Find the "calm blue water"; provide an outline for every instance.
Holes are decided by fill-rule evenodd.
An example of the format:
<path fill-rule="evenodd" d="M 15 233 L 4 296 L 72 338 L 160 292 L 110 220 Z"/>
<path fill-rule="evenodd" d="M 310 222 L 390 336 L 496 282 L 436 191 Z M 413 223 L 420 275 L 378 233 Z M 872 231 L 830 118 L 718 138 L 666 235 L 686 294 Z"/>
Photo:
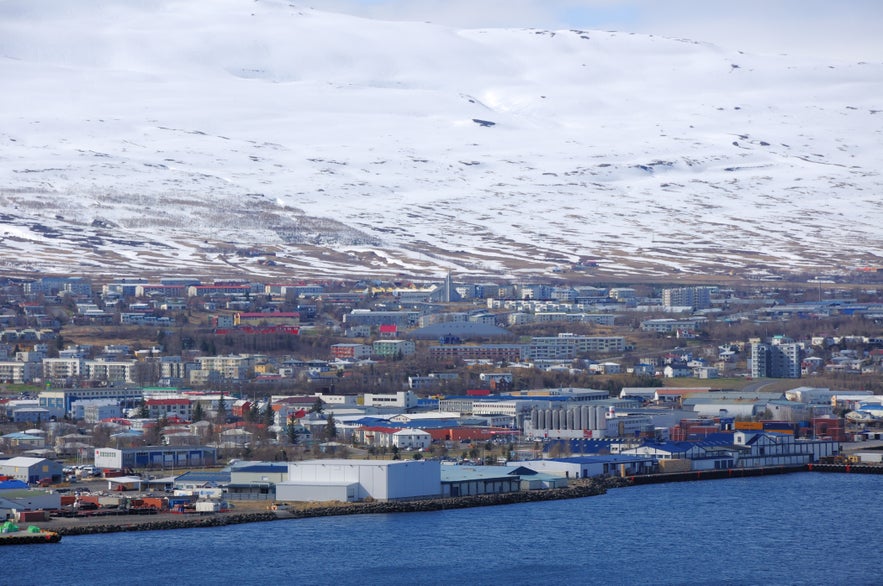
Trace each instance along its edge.
<path fill-rule="evenodd" d="M 412 514 L 355 516 L 283 521 L 203 529 L 65 537 L 60 544 L 48 546 L 16 546 L 0 548 L 0 584 L 56 585 L 273 584 L 494 584 L 602 583 L 607 584 L 883 584 L 883 564 L 879 539 L 883 525 L 883 476 L 802 473 L 789 475 L 643 486 L 612 490 L 607 495 L 574 500 Z"/>

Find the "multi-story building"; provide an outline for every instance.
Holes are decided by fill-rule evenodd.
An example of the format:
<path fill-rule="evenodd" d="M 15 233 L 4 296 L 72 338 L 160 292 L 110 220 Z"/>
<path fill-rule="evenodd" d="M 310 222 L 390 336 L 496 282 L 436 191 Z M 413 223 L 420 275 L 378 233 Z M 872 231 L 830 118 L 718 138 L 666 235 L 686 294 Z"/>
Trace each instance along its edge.
<path fill-rule="evenodd" d="M 190 362 L 184 362 L 181 356 L 165 356 L 160 358 L 160 379 L 172 382 L 188 380 L 189 371 L 195 368 L 197 364 Z"/>
<path fill-rule="evenodd" d="M 148 297 L 152 296 L 165 297 L 182 297 L 186 295 L 187 291 L 187 286 L 180 284 L 140 284 L 135 286 L 135 296 L 140 297 Z"/>
<path fill-rule="evenodd" d="M 670 318 L 652 319 L 641 322 L 640 327 L 642 331 L 652 331 L 662 333 L 674 333 L 680 330 L 698 330 L 706 324 L 707 319 L 703 317 L 693 317 L 695 318 L 676 319 Z"/>
<path fill-rule="evenodd" d="M 213 284 L 211 285 L 194 285 L 187 287 L 187 295 L 190 297 L 206 297 L 236 295 L 248 295 L 252 293 L 252 286 L 249 284 Z"/>
<path fill-rule="evenodd" d="M 381 357 L 389 357 L 408 356 L 414 354 L 416 350 L 415 342 L 409 340 L 378 340 L 372 343 L 372 351 L 373 355 Z"/>
<path fill-rule="evenodd" d="M 162 326 L 168 326 L 173 325 L 174 321 L 171 317 L 163 316 L 157 316 L 151 313 L 135 312 L 125 312 L 120 314 L 120 323 L 124 325 Z"/>
<path fill-rule="evenodd" d="M 417 395 L 410 391 L 399 391 L 401 392 L 385 394 L 367 393 L 363 394 L 363 405 L 366 407 L 382 407 L 402 409 L 411 409 L 416 407 L 418 398 Z"/>
<path fill-rule="evenodd" d="M 593 353 L 601 353 L 622 352 L 625 348 L 625 339 L 620 336 L 610 336 L 602 337 L 580 336 L 569 333 L 562 333 L 557 336 L 549 337 L 533 337 L 527 347 L 526 357 L 532 360 L 566 360 L 575 358 L 584 354 Z"/>
<path fill-rule="evenodd" d="M 255 355 L 242 354 L 236 355 L 200 357 L 195 358 L 199 365 L 198 370 L 217 373 L 222 378 L 230 380 L 242 380 L 247 378 L 254 367 L 256 359 Z"/>
<path fill-rule="evenodd" d="M 62 417 L 66 414 L 72 414 L 72 405 L 74 401 L 93 399 L 113 399 L 118 400 L 126 407 L 132 407 L 143 399 L 142 388 L 103 387 L 84 389 L 65 389 L 41 391 L 38 396 L 39 406 L 48 410 L 51 416 Z"/>
<path fill-rule="evenodd" d="M 42 363 L 43 367 L 43 379 L 47 381 L 72 379 L 80 377 L 84 374 L 84 360 L 80 358 L 45 358 Z"/>
<path fill-rule="evenodd" d="M 300 325 L 300 314 L 297 312 L 238 312 L 233 315 L 233 326 L 243 326 L 252 325 L 256 326 L 263 325 Z"/>
<path fill-rule="evenodd" d="M 0 382 L 10 383 L 15 384 L 28 383 L 41 376 L 42 372 L 42 367 L 40 362 L 6 361 L 0 362 Z"/>
<path fill-rule="evenodd" d="M 335 344 L 330 347 L 331 353 L 334 358 L 340 360 L 360 360 L 370 358 L 372 351 L 372 346 L 364 344 L 350 344 L 343 343 L 339 344 Z"/>
<path fill-rule="evenodd" d="M 136 295 L 136 290 L 139 285 L 146 284 L 147 280 L 137 279 L 122 279 L 124 280 L 117 281 L 103 285 L 102 290 L 102 295 L 105 297 L 131 297 Z"/>
<path fill-rule="evenodd" d="M 464 360 L 485 360 L 497 362 L 518 362 L 522 360 L 526 350 L 526 344 L 494 344 L 472 345 L 446 345 L 430 346 L 429 351 L 430 359 L 437 361 Z"/>
<path fill-rule="evenodd" d="M 343 321 L 348 326 L 369 325 L 367 326 L 395 325 L 401 328 L 410 327 L 415 327 L 418 323 L 420 317 L 420 313 L 415 311 L 382 311 L 360 310 L 355 310 L 343 316 Z"/>
<path fill-rule="evenodd" d="M 691 307 L 694 309 L 706 309 L 711 307 L 711 293 L 714 288 L 710 287 L 683 287 L 681 288 L 671 288 L 663 289 L 662 293 L 663 305 L 666 307 Z"/>
<path fill-rule="evenodd" d="M 624 301 L 636 298 L 635 297 L 636 291 L 631 288 L 611 288 L 608 292 L 609 297 L 615 300 L 620 301 Z"/>
<path fill-rule="evenodd" d="M 87 423 L 95 424 L 105 419 L 122 416 L 122 410 L 119 399 L 87 399 L 83 400 L 77 400 L 72 403 L 71 412 L 72 419 L 82 419 Z"/>
<path fill-rule="evenodd" d="M 551 299 L 551 296 L 553 288 L 551 285 L 543 284 L 522 284 L 518 286 L 518 295 L 521 299 L 544 300 Z"/>
<path fill-rule="evenodd" d="M 600 325 L 614 325 L 615 318 L 615 314 L 593 314 L 558 311 L 544 312 L 528 313 L 518 312 L 509 314 L 507 320 L 510 325 L 522 325 L 536 323 L 551 323 L 555 322 L 570 323 L 592 323 Z"/>
<path fill-rule="evenodd" d="M 91 282 L 81 277 L 43 277 L 32 282 L 24 284 L 24 292 L 28 294 L 37 294 L 54 295 L 62 293 L 68 293 L 76 295 L 89 296 L 92 294 Z"/>
<path fill-rule="evenodd" d="M 95 381 L 114 382 L 132 383 L 136 382 L 136 362 L 133 360 L 113 361 L 99 360 L 87 360 L 83 362 L 84 378 Z"/>
<path fill-rule="evenodd" d="M 180 419 L 187 420 L 191 420 L 191 403 L 189 399 L 181 398 L 166 398 L 162 399 L 147 399 L 146 404 L 150 417 L 158 419 L 176 417 Z"/>
<path fill-rule="evenodd" d="M 753 343 L 751 347 L 750 368 L 752 378 L 801 378 L 801 354 L 799 344 L 793 343 L 770 344 L 760 343 Z"/>

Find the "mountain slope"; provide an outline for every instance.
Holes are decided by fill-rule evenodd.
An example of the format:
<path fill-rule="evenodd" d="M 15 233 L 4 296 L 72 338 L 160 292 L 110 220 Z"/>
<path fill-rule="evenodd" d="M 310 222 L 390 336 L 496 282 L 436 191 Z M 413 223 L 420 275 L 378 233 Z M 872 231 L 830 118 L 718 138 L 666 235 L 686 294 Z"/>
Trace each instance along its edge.
<path fill-rule="evenodd" d="M 0 96 L 0 260 L 8 271 L 195 274 L 246 272 L 268 276 L 438 275 L 447 270 L 476 277 L 541 275 L 591 258 L 598 276 L 652 277 L 679 274 L 754 274 L 831 271 L 880 262 L 883 250 L 881 191 L 883 66 L 879 63 L 833 64 L 754 56 L 684 40 L 598 31 L 456 30 L 425 23 L 390 23 L 319 12 L 285 2 L 229 0 L 201 3 L 154 0 L 133 6 L 98 0 L 76 3 L 11 1 L 0 3 L 0 74 L 9 87 Z"/>

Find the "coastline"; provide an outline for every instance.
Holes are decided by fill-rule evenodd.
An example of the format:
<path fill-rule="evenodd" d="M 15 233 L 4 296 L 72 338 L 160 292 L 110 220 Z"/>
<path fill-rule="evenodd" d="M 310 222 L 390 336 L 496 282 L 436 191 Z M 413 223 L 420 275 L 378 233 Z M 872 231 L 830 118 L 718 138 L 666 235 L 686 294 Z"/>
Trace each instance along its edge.
<path fill-rule="evenodd" d="M 107 518 L 79 519 L 58 519 L 38 524 L 43 530 L 54 531 L 63 536 L 98 534 L 119 532 L 164 530 L 222 526 L 236 524 L 343 515 L 422 512 L 581 498 L 604 494 L 608 489 L 629 486 L 629 480 L 622 478 L 576 480 L 570 487 L 523 492 L 403 501 L 383 501 L 296 506 L 288 510 L 220 513 L 183 516 L 179 514 L 165 513 L 149 516 L 134 516 L 118 517 L 111 523 Z"/>
<path fill-rule="evenodd" d="M 569 487 L 521 492 L 401 501 L 383 501 L 343 503 L 303 503 L 294 505 L 286 510 L 264 510 L 270 501 L 255 501 L 239 506 L 252 507 L 252 511 L 184 515 L 172 513 L 159 513 L 151 516 L 133 515 L 114 517 L 112 522 L 109 517 L 75 518 L 58 518 L 37 524 L 41 529 L 68 536 L 137 531 L 151 531 L 223 526 L 237 524 L 320 517 L 350 515 L 424 512 L 581 498 L 605 494 L 608 489 L 648 484 L 750 477 L 784 474 L 808 471 L 835 473 L 882 474 L 883 467 L 814 464 L 802 466 L 753 469 L 732 469 L 622 477 L 614 477 L 572 480 Z"/>

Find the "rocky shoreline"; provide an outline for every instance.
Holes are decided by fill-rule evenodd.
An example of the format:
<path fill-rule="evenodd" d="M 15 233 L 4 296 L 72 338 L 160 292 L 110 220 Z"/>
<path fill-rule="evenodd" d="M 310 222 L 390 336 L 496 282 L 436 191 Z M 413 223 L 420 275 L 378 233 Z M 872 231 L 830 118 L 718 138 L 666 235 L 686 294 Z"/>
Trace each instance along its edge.
<path fill-rule="evenodd" d="M 630 485 L 628 480 L 621 478 L 575 480 L 566 488 L 471 496 L 400 501 L 341 503 L 316 506 L 296 507 L 286 510 L 216 514 L 175 518 L 163 514 L 163 519 L 147 518 L 128 518 L 124 521 L 118 517 L 114 523 L 106 522 L 87 524 L 80 524 L 75 521 L 68 523 L 50 523 L 42 525 L 63 536 L 97 534 L 133 531 L 146 531 L 225 526 L 235 524 L 342 515 L 422 512 L 579 498 L 604 494 L 608 489 Z"/>

